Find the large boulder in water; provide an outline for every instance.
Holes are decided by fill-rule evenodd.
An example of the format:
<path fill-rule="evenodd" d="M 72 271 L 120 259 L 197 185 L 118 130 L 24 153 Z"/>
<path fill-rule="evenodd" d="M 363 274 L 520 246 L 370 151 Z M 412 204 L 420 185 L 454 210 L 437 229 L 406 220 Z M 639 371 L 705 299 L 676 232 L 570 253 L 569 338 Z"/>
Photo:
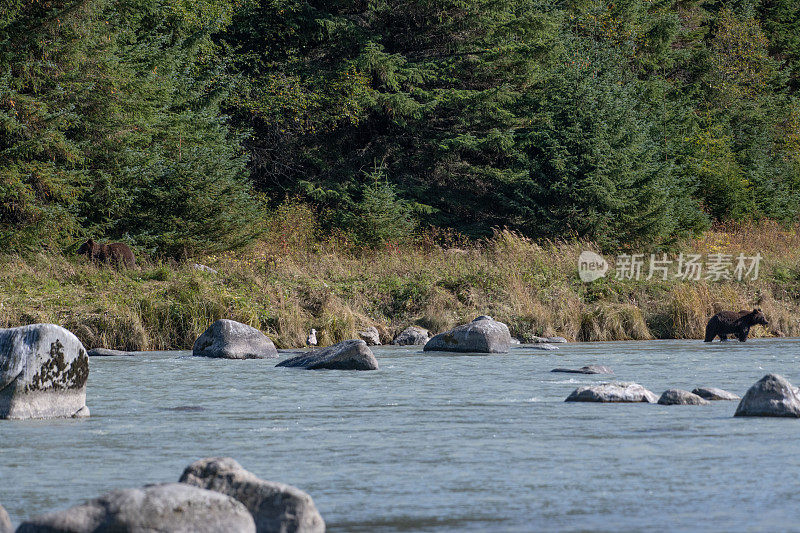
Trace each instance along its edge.
<path fill-rule="evenodd" d="M 14 530 L 12 525 L 8 514 L 4 508 L 0 504 L 0 533 L 13 533 Z"/>
<path fill-rule="evenodd" d="M 378 370 L 378 364 L 374 354 L 363 340 L 347 340 L 326 348 L 320 349 L 285 360 L 275 366 L 280 367 L 296 367 L 313 370 L 324 369 L 349 370 Z"/>
<path fill-rule="evenodd" d="M 292 486 L 260 479 L 250 472 L 244 469 L 233 458 L 208 458 L 197 461 L 188 466 L 181 477 L 180 482 L 225 494 L 243 503 L 254 517 L 257 533 L 321 533 L 325 531 L 325 523 L 315 506 L 311 496 L 299 489 Z"/>
<path fill-rule="evenodd" d="M 273 342 L 259 330 L 250 326 L 232 320 L 220 319 L 213 323 L 195 342 L 193 348 L 193 355 L 216 358 L 235 359 L 246 359 L 277 358 L 278 354 Z"/>
<path fill-rule="evenodd" d="M 737 395 L 721 389 L 712 387 L 699 387 L 692 390 L 692 393 L 697 395 L 706 400 L 713 401 L 728 400 L 730 401 L 742 399 Z"/>
<path fill-rule="evenodd" d="M 782 376 L 775 374 L 768 374 L 752 386 L 746 393 L 740 402 L 734 416 L 792 417 L 800 417 L 800 397 L 797 390 Z"/>
<path fill-rule="evenodd" d="M 511 336 L 507 325 L 486 316 L 481 316 L 467 324 L 461 325 L 449 331 L 436 335 L 428 341 L 424 347 L 424 351 L 466 352 L 477 353 L 508 353 L 511 340 Z"/>
<path fill-rule="evenodd" d="M 18 419 L 41 418 L 56 418 L 88 416 L 89 412 L 86 406 L 86 383 L 89 372 L 89 359 L 81 342 L 68 330 L 53 324 L 35 324 L 16 328 L 0 329 L 0 418 Z"/>
<path fill-rule="evenodd" d="M 658 404 L 663 405 L 707 405 L 710 403 L 698 395 L 681 389 L 669 389 L 661 395 L 658 401 Z"/>
<path fill-rule="evenodd" d="M 392 343 L 395 345 L 425 345 L 430 338 L 428 330 L 417 326 L 409 326 L 396 336 Z"/>
<path fill-rule="evenodd" d="M 580 387 L 574 391 L 567 397 L 566 402 L 591 402 L 614 403 L 622 402 L 637 403 L 657 403 L 658 398 L 655 394 L 636 383 L 625 383 L 616 382 L 612 383 L 605 383 L 600 385 Z"/>
<path fill-rule="evenodd" d="M 252 533 L 256 531 L 253 517 L 243 504 L 227 495 L 181 483 L 170 483 L 146 486 L 140 489 L 126 489 L 113 491 L 98 498 L 62 511 L 53 512 L 39 516 L 25 522 L 18 528 L 17 533 L 114 533 L 118 532 L 137 533 L 171 532 L 192 533 L 222 533 L 231 532 Z"/>

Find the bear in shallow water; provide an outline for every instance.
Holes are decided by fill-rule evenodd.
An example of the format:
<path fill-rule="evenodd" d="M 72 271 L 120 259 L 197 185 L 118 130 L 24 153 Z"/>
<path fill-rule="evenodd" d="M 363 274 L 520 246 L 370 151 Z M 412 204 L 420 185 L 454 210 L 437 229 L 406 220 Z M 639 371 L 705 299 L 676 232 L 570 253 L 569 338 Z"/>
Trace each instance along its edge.
<path fill-rule="evenodd" d="M 92 260 L 98 262 L 105 262 L 129 268 L 135 268 L 135 258 L 133 253 L 129 246 L 123 243 L 117 243 L 103 244 L 95 242 L 92 238 L 88 240 L 78 248 L 78 254 L 82 254 L 86 255 Z"/>
<path fill-rule="evenodd" d="M 733 334 L 741 342 L 745 342 L 749 334 L 750 329 L 754 324 L 767 325 L 768 322 L 761 309 L 757 308 L 750 311 L 741 311 L 737 312 L 727 311 L 723 311 L 713 316 L 709 321 L 706 328 L 705 342 L 711 342 L 718 335 L 722 341 L 726 341 L 729 334 Z"/>

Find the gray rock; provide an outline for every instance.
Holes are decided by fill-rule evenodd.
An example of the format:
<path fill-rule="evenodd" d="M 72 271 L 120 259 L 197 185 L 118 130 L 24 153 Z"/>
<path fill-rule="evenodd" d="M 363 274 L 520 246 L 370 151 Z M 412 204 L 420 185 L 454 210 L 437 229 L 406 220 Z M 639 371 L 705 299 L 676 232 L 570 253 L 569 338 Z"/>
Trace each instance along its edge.
<path fill-rule="evenodd" d="M 423 345 L 427 343 L 430 337 L 429 330 L 417 326 L 409 326 L 396 336 L 392 343 L 395 345 Z"/>
<path fill-rule="evenodd" d="M 123 351 L 104 348 L 94 348 L 87 351 L 87 355 L 90 357 L 99 357 L 122 356 L 133 356 L 136 354 L 133 352 Z"/>
<path fill-rule="evenodd" d="M 558 368 L 551 370 L 551 372 L 569 373 L 586 374 L 614 374 L 613 370 L 608 367 L 601 365 L 587 365 L 589 366 L 584 366 L 578 369 Z"/>
<path fill-rule="evenodd" d="M 709 405 L 709 402 L 698 395 L 684 390 L 676 389 L 669 389 L 664 392 L 658 400 L 658 404 L 663 405 Z"/>
<path fill-rule="evenodd" d="M 202 264 L 194 263 L 192 263 L 191 266 L 192 269 L 212 274 L 218 274 L 218 271 L 215 269 Z"/>
<path fill-rule="evenodd" d="M 700 387 L 695 389 L 691 392 L 697 395 L 704 399 L 711 401 L 726 400 L 740 400 L 741 398 L 737 395 L 718 388 L 708 387 Z"/>
<path fill-rule="evenodd" d="M 746 393 L 740 402 L 734 416 L 792 417 L 800 417 L 800 397 L 797 390 L 782 376 L 775 374 L 768 374 L 752 386 Z"/>
<path fill-rule="evenodd" d="M 232 320 L 220 319 L 213 323 L 195 342 L 193 348 L 193 355 L 206 357 L 232 359 L 245 359 L 278 358 L 277 351 L 272 341 L 260 331 L 250 326 Z"/>
<path fill-rule="evenodd" d="M 315 506 L 311 496 L 299 489 L 292 486 L 260 479 L 250 472 L 244 469 L 231 457 L 201 459 L 187 467 L 180 479 L 181 482 L 222 493 L 243 503 L 254 517 L 257 533 L 324 533 L 325 523 Z"/>
<path fill-rule="evenodd" d="M 519 339 L 512 337 L 510 341 L 510 344 L 513 345 L 520 345 L 521 343 L 521 341 Z"/>
<path fill-rule="evenodd" d="M 363 340 L 370 346 L 377 346 L 381 345 L 380 338 L 378 330 L 374 326 L 370 326 L 365 330 L 359 331 L 359 337 Z"/>
<path fill-rule="evenodd" d="M 630 383 L 615 382 L 611 383 L 605 383 L 600 385 L 580 387 L 571 393 L 565 401 L 568 402 L 596 402 L 611 403 L 615 402 L 648 403 L 657 403 L 658 398 L 655 394 L 636 383 Z"/>
<path fill-rule="evenodd" d="M 140 489 L 126 489 L 113 491 L 98 498 L 65 510 L 42 515 L 25 522 L 18 528 L 17 533 L 149 533 L 164 532 L 179 533 L 255 532 L 255 524 L 252 516 L 243 504 L 226 495 L 181 483 L 170 483 L 146 486 Z"/>
<path fill-rule="evenodd" d="M 275 366 L 280 367 L 297 367 L 311 370 L 326 369 L 349 370 L 378 370 L 378 364 L 375 356 L 363 340 L 347 340 L 326 348 L 315 350 L 308 354 L 304 354 L 282 361 Z"/>
<path fill-rule="evenodd" d="M 527 348 L 535 350 L 551 351 L 558 350 L 559 348 L 551 344 L 535 344 Z"/>
<path fill-rule="evenodd" d="M 430 339 L 424 347 L 424 351 L 468 352 L 477 353 L 507 353 L 509 349 L 511 338 L 507 325 L 486 316 L 481 316 L 467 324 L 461 325 L 451 330 L 437 335 Z"/>
<path fill-rule="evenodd" d="M 89 372 L 89 359 L 81 342 L 68 330 L 53 324 L 36 324 L 16 328 L 0 329 L 0 418 L 18 419 L 41 418 L 60 418 L 78 416 L 88 416 L 85 387 Z"/>
<path fill-rule="evenodd" d="M 13 533 L 14 530 L 12 525 L 8 514 L 4 508 L 0 504 L 0 533 Z"/>

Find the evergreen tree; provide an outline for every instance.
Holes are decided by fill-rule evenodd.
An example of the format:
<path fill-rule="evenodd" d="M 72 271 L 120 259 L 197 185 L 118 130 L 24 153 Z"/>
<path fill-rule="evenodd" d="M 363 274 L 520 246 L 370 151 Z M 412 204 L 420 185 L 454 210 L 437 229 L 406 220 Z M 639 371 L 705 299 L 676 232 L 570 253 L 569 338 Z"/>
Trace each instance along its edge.
<path fill-rule="evenodd" d="M 686 231 L 702 228 L 703 218 L 697 209 L 686 208 L 692 203 L 685 188 L 675 180 L 658 136 L 658 124 L 653 122 L 654 113 L 641 98 L 642 84 L 619 68 L 623 61 L 600 44 L 577 36 L 562 56 L 559 67 L 552 70 L 548 79 L 532 95 L 531 115 L 537 117 L 525 139 L 530 163 L 530 186 L 520 191 L 522 206 L 529 197 L 527 224 L 527 232 L 552 237 L 570 236 L 594 239 L 607 248 L 621 248 L 642 242 L 657 243 Z"/>
<path fill-rule="evenodd" d="M 258 214 L 244 173 L 245 161 L 218 111 L 219 91 L 214 84 L 218 69 L 202 62 L 212 49 L 208 35 L 220 27 L 225 1 L 184 4 L 160 0 L 57 0 L 25 4 L 4 13 L 0 30 L 0 60 L 4 74 L 0 81 L 0 201 L 0 241 L 6 246 L 17 247 L 45 242 L 64 248 L 83 236 L 126 238 L 153 251 L 210 250 L 234 246 L 247 237 Z"/>

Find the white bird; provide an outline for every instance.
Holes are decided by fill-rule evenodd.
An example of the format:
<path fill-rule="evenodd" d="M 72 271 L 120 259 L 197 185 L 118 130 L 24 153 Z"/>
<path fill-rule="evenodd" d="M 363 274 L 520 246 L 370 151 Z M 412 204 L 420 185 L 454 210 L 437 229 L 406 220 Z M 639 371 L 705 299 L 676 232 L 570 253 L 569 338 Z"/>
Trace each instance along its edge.
<path fill-rule="evenodd" d="M 316 346 L 317 344 L 316 331 L 313 327 L 309 332 L 306 343 L 309 346 Z"/>

